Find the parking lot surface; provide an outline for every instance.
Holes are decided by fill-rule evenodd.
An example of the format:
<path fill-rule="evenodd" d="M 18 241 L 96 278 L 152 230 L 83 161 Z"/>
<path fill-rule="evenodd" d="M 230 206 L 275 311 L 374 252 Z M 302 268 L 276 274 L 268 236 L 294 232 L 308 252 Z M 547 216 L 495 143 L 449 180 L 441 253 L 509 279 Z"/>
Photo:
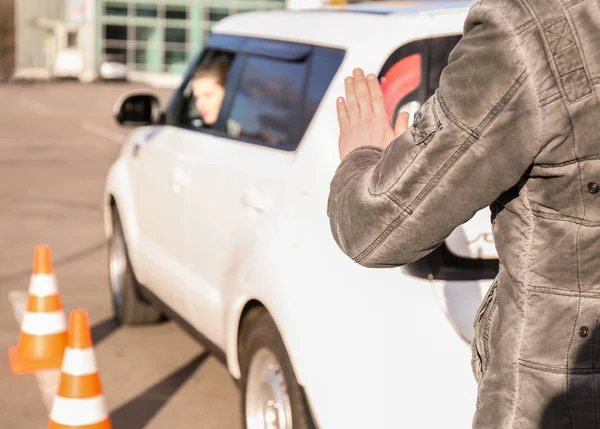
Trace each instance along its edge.
<path fill-rule="evenodd" d="M 79 308 L 87 310 L 90 317 L 94 347 L 104 394 L 114 429 L 152 429 L 169 428 L 240 429 L 239 392 L 224 366 L 172 322 L 146 327 L 117 327 L 112 319 L 110 297 L 108 292 L 107 249 L 103 233 L 101 200 L 106 173 L 128 131 L 118 127 L 112 117 L 112 106 L 123 92 L 146 87 L 132 84 L 83 84 L 63 83 L 0 84 L 0 261 L 0 342 L 3 352 L 0 356 L 0 429 L 38 429 L 47 427 L 56 374 L 50 371 L 36 375 L 15 375 L 10 371 L 7 350 L 16 344 L 32 266 L 33 250 L 36 244 L 50 244 L 61 298 L 66 312 Z M 168 90 L 153 90 L 166 103 L 169 94 Z"/>

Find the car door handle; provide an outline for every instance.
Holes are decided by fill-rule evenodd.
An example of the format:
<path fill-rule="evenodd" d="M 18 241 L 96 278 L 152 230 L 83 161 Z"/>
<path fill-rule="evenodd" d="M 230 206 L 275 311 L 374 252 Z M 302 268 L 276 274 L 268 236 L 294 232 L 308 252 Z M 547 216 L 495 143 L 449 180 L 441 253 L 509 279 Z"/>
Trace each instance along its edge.
<path fill-rule="evenodd" d="M 258 189 L 253 187 L 248 189 L 242 194 L 241 203 L 245 208 L 259 212 L 264 213 L 270 210 L 271 206 L 270 200 L 265 197 Z"/>

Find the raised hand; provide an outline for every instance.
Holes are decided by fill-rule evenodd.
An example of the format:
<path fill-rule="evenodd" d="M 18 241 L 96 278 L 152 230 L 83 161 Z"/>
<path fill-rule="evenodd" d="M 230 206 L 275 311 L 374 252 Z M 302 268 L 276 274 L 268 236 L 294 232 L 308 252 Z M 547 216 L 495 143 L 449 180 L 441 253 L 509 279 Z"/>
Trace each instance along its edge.
<path fill-rule="evenodd" d="M 383 149 L 389 145 L 395 138 L 405 132 L 408 128 L 409 113 L 402 112 L 397 119 L 396 128 L 392 129 L 385 107 L 383 94 L 376 76 L 370 73 L 366 78 L 362 69 L 358 68 L 353 70 L 353 75 L 345 78 L 345 91 L 346 97 L 338 97 L 337 104 L 338 121 L 340 129 L 339 148 L 340 158 L 342 159 L 350 152 L 358 147 L 367 145 L 379 147 Z"/>

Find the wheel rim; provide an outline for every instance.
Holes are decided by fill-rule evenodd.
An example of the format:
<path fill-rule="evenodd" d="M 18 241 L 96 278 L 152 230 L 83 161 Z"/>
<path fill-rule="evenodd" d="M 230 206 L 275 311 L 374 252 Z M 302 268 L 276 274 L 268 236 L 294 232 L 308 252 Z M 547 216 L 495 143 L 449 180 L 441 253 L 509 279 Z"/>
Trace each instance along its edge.
<path fill-rule="evenodd" d="M 117 308 L 121 308 L 123 304 L 123 295 L 126 266 L 126 252 L 125 243 L 122 234 L 115 230 L 115 234 L 111 241 L 111 244 L 109 250 L 109 265 L 110 277 L 113 300 L 114 303 Z"/>
<path fill-rule="evenodd" d="M 246 411 L 246 424 L 248 429 L 292 429 L 292 419 L 291 406 L 286 383 L 282 368 L 274 354 L 266 348 L 262 348 L 253 357 L 248 373 L 245 403 Z"/>

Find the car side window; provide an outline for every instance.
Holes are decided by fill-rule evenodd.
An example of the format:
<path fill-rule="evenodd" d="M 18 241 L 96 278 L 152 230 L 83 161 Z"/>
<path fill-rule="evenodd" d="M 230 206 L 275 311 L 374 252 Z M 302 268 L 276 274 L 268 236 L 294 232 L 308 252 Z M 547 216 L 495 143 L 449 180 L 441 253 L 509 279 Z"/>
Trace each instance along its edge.
<path fill-rule="evenodd" d="M 183 102 L 180 110 L 179 125 L 200 129 L 210 129 L 214 127 L 219 116 L 225 95 L 225 91 L 232 63 L 234 58 L 234 54 L 226 51 L 214 50 L 208 50 L 201 60 L 183 91 L 182 98 Z"/>
<path fill-rule="evenodd" d="M 298 143 L 298 118 L 301 112 L 307 69 L 307 62 L 294 62 L 252 55 L 247 58 L 236 92 L 233 96 L 231 107 L 226 122 L 226 134 L 236 138 L 249 139 L 258 143 L 281 148 L 295 147 Z"/>
<path fill-rule="evenodd" d="M 305 126 L 308 127 L 325 94 L 337 72 L 342 62 L 345 55 L 345 51 L 341 49 L 330 48 L 326 47 L 315 47 L 311 59 L 309 84 L 306 93 L 306 99 L 304 109 Z"/>

